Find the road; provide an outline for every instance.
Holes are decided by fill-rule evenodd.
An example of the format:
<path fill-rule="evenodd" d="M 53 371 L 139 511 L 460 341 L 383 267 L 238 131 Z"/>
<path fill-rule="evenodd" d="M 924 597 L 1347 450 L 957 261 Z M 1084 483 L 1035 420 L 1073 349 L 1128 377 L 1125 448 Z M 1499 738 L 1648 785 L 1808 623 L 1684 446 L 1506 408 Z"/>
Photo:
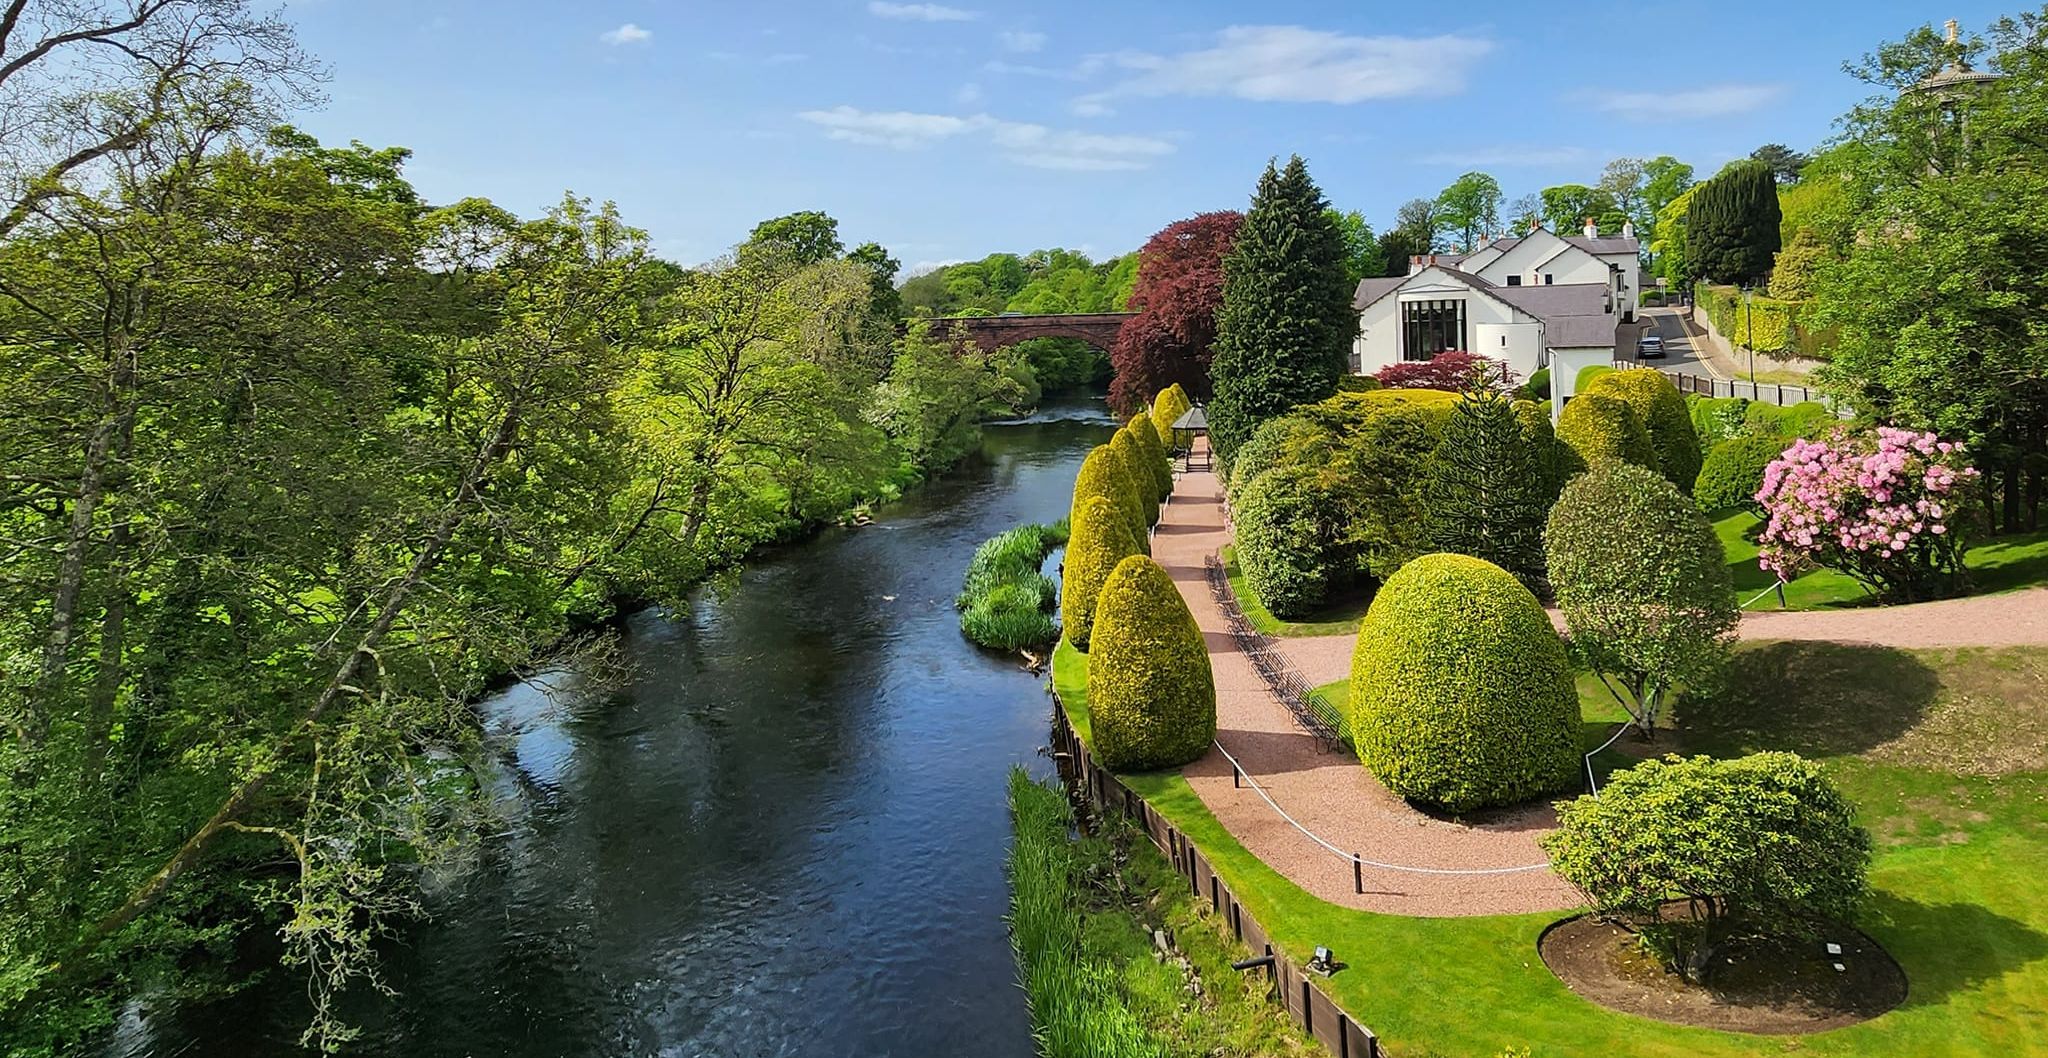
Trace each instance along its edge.
<path fill-rule="evenodd" d="M 1651 360 L 1644 363 L 1664 370 L 1720 378 L 1728 377 L 1713 364 L 1694 343 L 1680 310 L 1673 308 L 1644 308 L 1638 315 L 1648 326 L 1646 333 L 1659 335 L 1663 340 L 1666 356 L 1660 360 Z"/>

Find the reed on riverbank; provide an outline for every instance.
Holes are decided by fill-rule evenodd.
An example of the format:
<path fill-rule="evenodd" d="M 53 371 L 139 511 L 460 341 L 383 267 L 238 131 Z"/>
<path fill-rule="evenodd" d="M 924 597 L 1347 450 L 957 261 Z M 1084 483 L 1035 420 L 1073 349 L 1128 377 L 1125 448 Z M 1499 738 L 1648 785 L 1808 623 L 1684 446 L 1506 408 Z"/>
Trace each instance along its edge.
<path fill-rule="evenodd" d="M 961 631 L 976 644 L 997 649 L 1019 650 L 1051 643 L 1059 635 L 1053 613 L 1058 594 L 1055 582 L 1040 571 L 1046 557 L 1067 541 L 1067 525 L 1064 518 L 1057 523 L 1021 525 L 981 543 L 970 560 L 956 604 L 961 613 Z"/>

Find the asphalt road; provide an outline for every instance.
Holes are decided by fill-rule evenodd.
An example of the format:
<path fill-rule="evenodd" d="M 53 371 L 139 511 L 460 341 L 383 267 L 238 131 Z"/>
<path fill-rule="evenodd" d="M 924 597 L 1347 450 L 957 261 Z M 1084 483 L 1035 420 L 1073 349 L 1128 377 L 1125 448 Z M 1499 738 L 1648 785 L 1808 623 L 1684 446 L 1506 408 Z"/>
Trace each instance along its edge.
<path fill-rule="evenodd" d="M 1662 358 L 1642 362 L 1661 369 L 1713 377 L 1723 377 L 1699 352 L 1688 333 L 1679 310 L 1671 308 L 1647 308 L 1639 311 L 1639 318 L 1649 326 L 1645 333 L 1655 334 L 1662 337 L 1666 355 Z"/>

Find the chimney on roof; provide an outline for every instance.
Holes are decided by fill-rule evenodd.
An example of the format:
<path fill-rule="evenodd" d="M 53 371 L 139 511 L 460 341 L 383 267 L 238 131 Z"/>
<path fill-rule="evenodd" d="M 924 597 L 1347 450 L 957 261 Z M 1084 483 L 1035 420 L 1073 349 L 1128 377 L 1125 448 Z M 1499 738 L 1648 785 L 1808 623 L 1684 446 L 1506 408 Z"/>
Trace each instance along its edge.
<path fill-rule="evenodd" d="M 1635 237 L 1635 230 L 1632 221 L 1625 221 L 1621 229 L 1620 237 L 1624 239 L 1631 239 Z"/>
<path fill-rule="evenodd" d="M 1588 239 L 1594 239 L 1599 237 L 1599 232 L 1598 225 L 1592 217 L 1586 217 L 1584 221 L 1584 236 Z"/>

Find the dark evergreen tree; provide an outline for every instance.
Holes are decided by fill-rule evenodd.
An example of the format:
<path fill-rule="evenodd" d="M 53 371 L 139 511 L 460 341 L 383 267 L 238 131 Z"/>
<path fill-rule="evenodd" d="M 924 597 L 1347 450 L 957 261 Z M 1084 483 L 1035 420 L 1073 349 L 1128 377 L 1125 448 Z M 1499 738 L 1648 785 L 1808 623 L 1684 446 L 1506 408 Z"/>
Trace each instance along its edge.
<path fill-rule="evenodd" d="M 1432 548 L 1482 558 L 1509 571 L 1526 584 L 1541 584 L 1544 575 L 1543 526 L 1554 497 L 1534 443 L 1527 436 L 1508 396 L 1486 387 L 1474 386 L 1456 403 L 1442 438 L 1425 465 L 1426 527 Z"/>
<path fill-rule="evenodd" d="M 1327 214 L 1328 204 L 1297 155 L 1283 169 L 1268 166 L 1224 264 L 1224 288 L 1211 371 L 1213 397 L 1208 410 L 1210 438 L 1225 466 L 1259 424 L 1299 405 L 1329 397 L 1345 369 L 1357 322 L 1346 277 L 1344 239 Z"/>
<path fill-rule="evenodd" d="M 1697 277 L 1715 282 L 1746 284 L 1760 281 L 1770 273 L 1774 255 L 1779 251 L 1781 214 L 1777 196 L 1777 183 L 1769 166 L 1763 162 L 1747 161 L 1733 164 L 1700 187 L 1691 203 L 1687 224 L 1687 271 Z"/>

